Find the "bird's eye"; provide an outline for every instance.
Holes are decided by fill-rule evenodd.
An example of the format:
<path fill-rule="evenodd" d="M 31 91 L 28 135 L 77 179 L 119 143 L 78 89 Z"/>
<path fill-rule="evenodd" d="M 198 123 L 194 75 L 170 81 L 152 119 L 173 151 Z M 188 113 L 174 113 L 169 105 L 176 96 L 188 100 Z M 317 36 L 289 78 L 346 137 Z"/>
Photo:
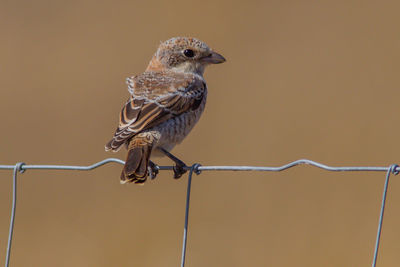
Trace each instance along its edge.
<path fill-rule="evenodd" d="M 183 53 L 186 57 L 190 58 L 194 57 L 194 51 L 190 49 L 185 49 L 183 52 Z"/>

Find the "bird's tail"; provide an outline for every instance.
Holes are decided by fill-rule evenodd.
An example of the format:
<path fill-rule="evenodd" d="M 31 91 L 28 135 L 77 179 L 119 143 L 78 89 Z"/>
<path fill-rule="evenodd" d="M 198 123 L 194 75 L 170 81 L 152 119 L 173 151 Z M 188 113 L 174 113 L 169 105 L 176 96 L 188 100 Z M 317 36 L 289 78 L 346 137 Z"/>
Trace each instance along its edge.
<path fill-rule="evenodd" d="M 122 183 L 129 183 L 142 184 L 146 181 L 148 174 L 149 159 L 151 154 L 155 139 L 151 134 L 147 133 L 148 134 L 140 134 L 135 136 L 130 140 L 128 148 L 128 153 L 126 161 L 120 177 Z"/>

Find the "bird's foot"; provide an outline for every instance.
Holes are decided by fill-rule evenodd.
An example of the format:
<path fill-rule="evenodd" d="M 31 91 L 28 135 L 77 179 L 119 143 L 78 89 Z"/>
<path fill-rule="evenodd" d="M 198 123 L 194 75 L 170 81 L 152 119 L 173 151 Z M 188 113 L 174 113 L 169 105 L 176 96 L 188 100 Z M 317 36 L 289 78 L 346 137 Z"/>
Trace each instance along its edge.
<path fill-rule="evenodd" d="M 183 174 L 187 172 L 186 168 L 187 169 L 188 168 L 186 164 L 182 161 L 173 155 L 165 149 L 164 148 L 160 148 L 161 151 L 168 157 L 173 161 L 174 161 L 176 165 L 173 168 L 174 174 L 174 178 L 176 179 L 180 178 Z"/>
<path fill-rule="evenodd" d="M 158 165 L 157 165 L 151 161 L 149 161 L 148 172 L 148 174 L 151 179 L 155 179 L 158 173 L 159 173 L 159 169 Z"/>
<path fill-rule="evenodd" d="M 180 161 L 181 162 L 176 162 L 176 164 L 173 168 L 174 174 L 174 178 L 177 179 L 181 177 L 181 176 L 187 172 L 188 171 L 184 168 L 187 168 L 187 166 L 184 162 Z"/>

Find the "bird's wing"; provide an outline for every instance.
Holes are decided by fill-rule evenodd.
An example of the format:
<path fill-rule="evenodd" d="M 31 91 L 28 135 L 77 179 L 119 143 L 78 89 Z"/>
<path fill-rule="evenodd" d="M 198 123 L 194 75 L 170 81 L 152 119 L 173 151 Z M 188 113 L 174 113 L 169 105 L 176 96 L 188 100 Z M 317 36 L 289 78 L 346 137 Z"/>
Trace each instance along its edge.
<path fill-rule="evenodd" d="M 198 108 L 204 96 L 206 86 L 203 80 L 198 76 L 179 73 L 168 73 L 146 72 L 139 76 L 128 78 L 128 89 L 132 95 L 123 108 L 120 114 L 119 125 L 111 141 L 106 144 L 105 149 L 108 150 L 118 151 L 121 146 L 133 136 L 142 131 L 160 124 L 173 117 Z"/>

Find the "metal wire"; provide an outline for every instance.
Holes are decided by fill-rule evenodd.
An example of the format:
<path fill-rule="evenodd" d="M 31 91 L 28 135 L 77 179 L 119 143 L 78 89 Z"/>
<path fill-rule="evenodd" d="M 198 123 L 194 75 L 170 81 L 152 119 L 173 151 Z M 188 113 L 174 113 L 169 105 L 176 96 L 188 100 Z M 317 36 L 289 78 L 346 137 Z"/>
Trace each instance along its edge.
<path fill-rule="evenodd" d="M 396 175 L 400 172 L 396 171 L 398 165 L 391 165 L 387 171 L 386 176 L 383 193 L 382 197 L 382 201 L 379 219 L 377 234 L 374 252 L 373 262 L 372 263 L 372 267 L 376 267 L 376 265 L 378 253 L 380 243 L 380 239 L 382 228 L 384 212 L 386 202 L 386 198 L 388 189 L 390 174 L 392 173 Z"/>
<path fill-rule="evenodd" d="M 8 267 L 9 265 L 11 249 L 13 232 L 14 227 L 15 213 L 16 209 L 17 191 L 17 173 L 18 171 L 22 172 L 21 167 L 25 164 L 23 163 L 18 163 L 14 166 L 13 173 L 13 184 L 12 207 L 10 219 L 10 225 L 9 232 L 7 249 L 6 256 L 6 261 L 5 266 Z"/>
<path fill-rule="evenodd" d="M 189 211 L 190 202 L 191 186 L 193 172 L 197 173 L 195 174 L 200 174 L 200 171 L 197 169 L 202 165 L 198 164 L 195 164 L 190 167 L 188 178 L 187 192 L 186 199 L 185 217 L 184 228 L 183 240 L 182 249 L 181 263 L 181 267 L 184 267 L 185 264 L 186 254 L 187 237 L 188 231 Z"/>
<path fill-rule="evenodd" d="M 397 165 L 392 165 L 388 167 L 379 167 L 369 166 L 361 167 L 357 166 L 353 167 L 335 167 L 329 166 L 313 161 L 305 159 L 301 159 L 281 166 L 275 167 L 241 166 L 202 166 L 199 164 L 195 164 L 189 167 L 185 167 L 189 172 L 186 200 L 186 204 L 184 230 L 182 252 L 181 267 L 184 267 L 186 255 L 186 250 L 188 231 L 189 212 L 190 200 L 191 184 L 193 172 L 198 174 L 202 171 L 267 171 L 280 172 L 299 165 L 309 165 L 329 171 L 372 171 L 376 172 L 383 171 L 387 172 L 383 194 L 376 241 L 372 266 L 375 267 L 377 259 L 382 228 L 383 218 L 387 192 L 389 183 L 389 178 L 391 173 L 397 175 L 400 171 L 400 167 Z M 0 165 L 0 169 L 13 169 L 13 184 L 12 207 L 8 242 L 5 267 L 9 267 L 12 240 L 14 225 L 17 196 L 17 172 L 23 172 L 29 169 L 66 170 L 78 170 L 85 171 L 92 170 L 109 163 L 115 163 L 124 164 L 124 161 L 116 158 L 108 158 L 88 166 L 58 165 L 27 165 L 23 163 L 18 163 L 15 165 Z M 173 170 L 173 166 L 159 166 L 159 170 Z"/>
<path fill-rule="evenodd" d="M 334 167 L 325 165 L 311 160 L 305 159 L 300 159 L 281 166 L 275 167 L 242 166 L 201 166 L 197 169 L 200 171 L 281 171 L 300 165 L 311 165 L 325 170 L 332 171 L 383 171 L 387 172 L 390 167 L 375 167 L 371 166 L 353 167 Z M 46 169 L 69 170 L 92 170 L 105 164 L 113 162 L 121 164 L 124 164 L 124 161 L 116 158 L 108 158 L 88 166 L 79 166 L 57 165 L 24 165 L 20 168 L 23 170 L 32 169 Z M 0 165 L 0 169 L 14 169 L 15 165 Z M 159 166 L 159 170 L 173 170 L 173 166 Z M 395 171 L 400 172 L 400 167 L 397 166 Z M 186 170 L 190 170 L 191 167 L 186 167 Z"/>

